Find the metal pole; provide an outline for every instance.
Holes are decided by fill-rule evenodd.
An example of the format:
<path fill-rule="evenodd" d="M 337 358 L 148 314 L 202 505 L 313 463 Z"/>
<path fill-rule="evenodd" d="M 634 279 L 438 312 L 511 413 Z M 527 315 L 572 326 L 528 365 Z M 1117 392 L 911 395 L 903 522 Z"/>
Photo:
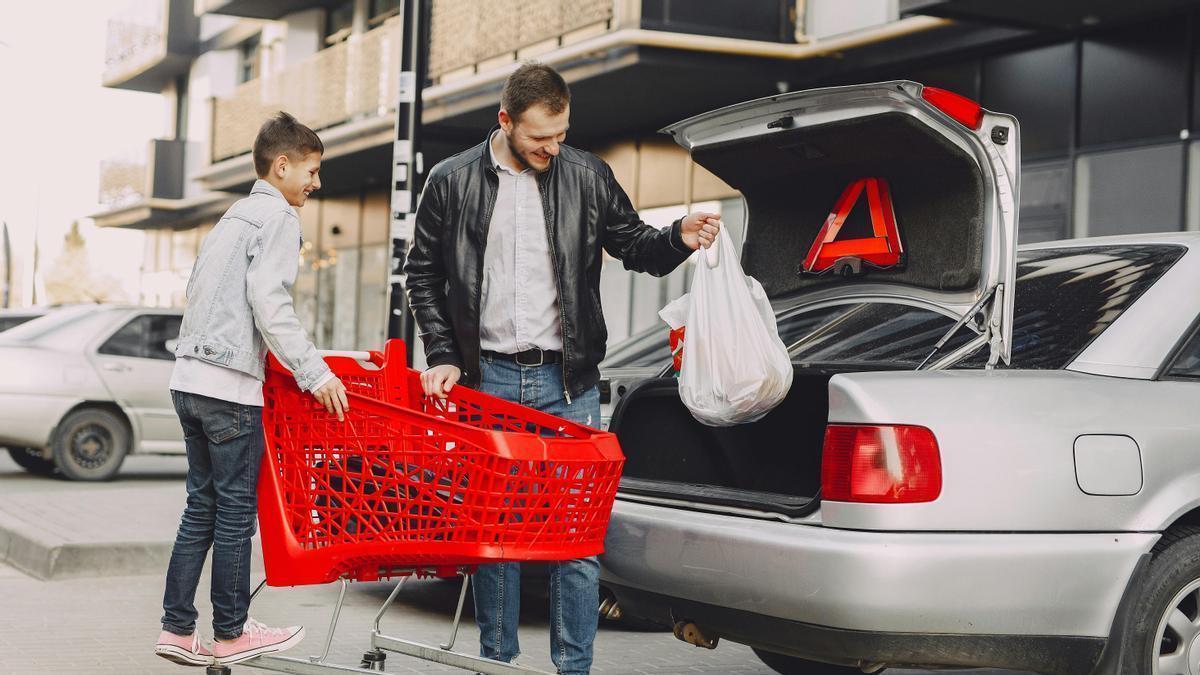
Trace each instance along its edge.
<path fill-rule="evenodd" d="M 389 274 L 390 297 L 387 334 L 389 338 L 403 338 L 408 346 L 408 361 L 412 363 L 413 320 L 408 314 L 403 267 L 414 231 L 416 197 L 422 187 L 424 170 L 420 148 L 420 120 L 422 108 L 421 94 L 426 78 L 428 43 L 427 0 L 404 0 L 399 93 L 393 148 L 392 189 L 390 202 L 392 251 Z"/>

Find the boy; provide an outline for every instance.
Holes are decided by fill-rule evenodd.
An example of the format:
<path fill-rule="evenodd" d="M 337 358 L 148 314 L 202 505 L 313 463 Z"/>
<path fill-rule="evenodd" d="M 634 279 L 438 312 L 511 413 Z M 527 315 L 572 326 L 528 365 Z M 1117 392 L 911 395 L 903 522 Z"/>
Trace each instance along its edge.
<path fill-rule="evenodd" d="M 300 388 L 311 392 L 339 421 L 348 407 L 345 390 L 308 339 L 294 311 L 290 290 L 296 278 L 301 240 L 300 223 L 295 209 L 303 206 L 311 192 L 320 188 L 319 172 L 323 144 L 314 132 L 282 111 L 262 126 L 253 145 L 253 161 L 258 178 L 248 197 L 233 205 L 204 241 L 187 286 L 187 305 L 176 350 L 176 363 L 169 387 L 184 433 L 188 459 L 187 500 L 167 573 L 161 633 L 154 652 L 182 665 L 231 664 L 294 646 L 304 638 L 303 627 L 270 628 L 249 618 L 251 541 L 256 527 L 256 487 L 264 445 L 261 417 L 264 359 L 268 349 L 292 371 Z M 213 549 L 211 592 L 214 640 L 207 648 L 196 629 L 194 597 L 209 546 Z"/>

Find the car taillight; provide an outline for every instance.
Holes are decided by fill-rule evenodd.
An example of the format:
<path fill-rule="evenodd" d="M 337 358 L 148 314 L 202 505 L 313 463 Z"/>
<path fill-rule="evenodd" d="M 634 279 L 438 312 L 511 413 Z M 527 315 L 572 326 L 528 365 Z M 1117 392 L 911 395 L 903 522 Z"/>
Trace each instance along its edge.
<path fill-rule="evenodd" d="M 942 483 L 940 454 L 935 435 L 925 427 L 901 425 L 827 425 L 822 458 L 822 500 L 869 503 L 916 503 L 933 501 L 939 496 Z"/>
<path fill-rule="evenodd" d="M 979 104 L 958 94 L 942 89 L 931 87 L 923 87 L 922 96 L 926 101 L 963 125 L 974 130 L 978 130 L 982 124 L 983 111 Z"/>

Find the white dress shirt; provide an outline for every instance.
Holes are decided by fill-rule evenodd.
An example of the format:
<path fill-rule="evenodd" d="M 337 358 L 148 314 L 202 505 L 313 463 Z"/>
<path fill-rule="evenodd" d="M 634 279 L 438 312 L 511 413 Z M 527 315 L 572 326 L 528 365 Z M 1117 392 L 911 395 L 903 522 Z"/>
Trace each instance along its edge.
<path fill-rule="evenodd" d="M 489 227 L 484 259 L 480 329 L 480 349 L 510 354 L 535 348 L 551 351 L 562 351 L 561 314 L 554 270 L 536 172 L 530 169 L 516 172 L 498 161 L 489 143 L 489 157 L 498 174 L 499 186 Z"/>

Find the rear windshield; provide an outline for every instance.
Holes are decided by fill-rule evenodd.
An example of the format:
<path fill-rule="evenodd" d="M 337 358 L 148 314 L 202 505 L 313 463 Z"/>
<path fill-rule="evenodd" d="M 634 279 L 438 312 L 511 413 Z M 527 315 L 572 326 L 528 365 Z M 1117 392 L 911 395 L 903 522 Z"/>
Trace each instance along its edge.
<path fill-rule="evenodd" d="M 1168 270 L 1187 251 L 1184 247 L 1169 245 L 1129 245 L 1062 248 L 1021 252 L 1018 263 L 1012 344 L 1012 368 L 1029 369 L 1063 369 Z M 961 367 L 982 367 L 988 355 L 984 352 L 971 357 Z"/>
<path fill-rule="evenodd" d="M 1068 365 L 1087 345 L 1110 325 L 1183 255 L 1186 248 L 1172 245 L 1107 245 L 1022 251 L 1018 255 L 1011 369 L 1061 369 Z M 936 343 L 956 322 L 949 317 L 923 308 L 887 303 L 854 303 L 815 310 L 779 313 L 780 333 L 795 363 L 803 365 L 837 364 L 861 367 L 915 368 L 924 361 Z M 601 367 L 666 365 L 669 360 L 666 325 L 623 342 Z M 938 353 L 944 357 L 968 342 L 976 334 L 964 325 Z M 956 365 L 960 368 L 984 367 L 988 354 L 986 347 Z"/>

